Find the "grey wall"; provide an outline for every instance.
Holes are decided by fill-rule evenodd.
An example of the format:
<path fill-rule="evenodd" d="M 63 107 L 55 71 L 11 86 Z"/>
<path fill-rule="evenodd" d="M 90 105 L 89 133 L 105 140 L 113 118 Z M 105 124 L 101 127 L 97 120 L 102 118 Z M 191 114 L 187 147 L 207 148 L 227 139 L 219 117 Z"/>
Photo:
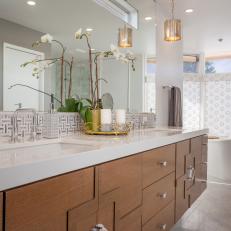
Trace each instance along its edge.
<path fill-rule="evenodd" d="M 41 35 L 45 34 L 34 30 L 6 20 L 2 19 L 0 19 L 0 110 L 2 110 L 3 106 L 3 88 L 2 90 L 3 84 L 3 43 L 6 42 L 15 45 L 30 49 L 32 49 L 32 44 L 36 41 L 40 39 Z M 50 57 L 51 53 L 51 46 L 47 44 L 35 49 L 34 47 L 33 49 L 41 52 L 45 53 L 45 57 Z M 46 71 L 45 76 L 45 88 L 44 86 L 45 91 L 46 91 L 50 92 L 51 86 L 51 76 L 50 71 Z M 48 105 L 48 100 L 45 96 L 45 109 L 47 109 Z"/>

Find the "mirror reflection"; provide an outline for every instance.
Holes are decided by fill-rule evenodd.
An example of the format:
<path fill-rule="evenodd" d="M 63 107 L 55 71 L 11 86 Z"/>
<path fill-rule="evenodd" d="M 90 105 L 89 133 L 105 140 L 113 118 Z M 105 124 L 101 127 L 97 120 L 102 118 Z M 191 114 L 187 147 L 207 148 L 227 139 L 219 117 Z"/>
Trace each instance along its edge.
<path fill-rule="evenodd" d="M 151 7 L 142 7 L 143 3 L 138 0 L 130 0 L 120 10 L 127 6 L 126 14 L 116 15 L 118 8 L 105 7 L 104 1 L 82 0 L 65 2 L 60 0 L 52 1 L 40 0 L 30 4 L 22 0 L 15 1 L 11 0 L 0 0 L 0 28 L 1 32 L 0 39 L 0 69 L 0 86 L 1 90 L 0 101 L 0 110 L 7 111 L 13 111 L 19 108 L 33 108 L 37 111 L 57 110 L 62 111 L 73 111 L 72 102 L 85 100 L 85 103 L 89 103 L 93 108 L 102 107 L 102 95 L 107 105 L 112 101 L 114 109 L 124 108 L 131 112 L 153 111 L 154 94 L 150 100 L 151 91 L 148 86 L 153 82 L 155 70 L 155 32 L 154 5 L 152 0 L 145 2 Z"/>

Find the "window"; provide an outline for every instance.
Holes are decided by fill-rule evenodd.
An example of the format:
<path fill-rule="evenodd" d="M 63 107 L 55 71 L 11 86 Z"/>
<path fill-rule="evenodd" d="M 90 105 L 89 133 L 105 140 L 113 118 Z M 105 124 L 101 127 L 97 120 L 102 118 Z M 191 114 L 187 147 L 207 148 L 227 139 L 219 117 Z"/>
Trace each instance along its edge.
<path fill-rule="evenodd" d="M 156 110 L 156 87 L 155 80 L 156 66 L 156 62 L 155 58 L 146 58 L 145 61 L 146 70 L 144 87 L 145 99 L 144 106 L 145 112 L 155 112 Z"/>
<path fill-rule="evenodd" d="M 214 56 L 208 57 L 206 58 L 205 67 L 205 73 L 209 74 L 214 73 L 231 73 L 231 56 L 228 55 L 224 56 Z"/>
<path fill-rule="evenodd" d="M 184 63 L 183 61 L 184 74 L 185 73 L 198 73 L 199 60 L 199 56 L 195 55 L 184 55 L 183 58 Z"/>
<path fill-rule="evenodd" d="M 231 74 L 213 74 L 198 74 L 190 76 L 189 75 L 185 76 L 184 83 L 183 99 L 184 121 L 184 126 L 197 128 L 201 126 L 208 128 L 211 135 L 223 137 L 231 137 Z"/>

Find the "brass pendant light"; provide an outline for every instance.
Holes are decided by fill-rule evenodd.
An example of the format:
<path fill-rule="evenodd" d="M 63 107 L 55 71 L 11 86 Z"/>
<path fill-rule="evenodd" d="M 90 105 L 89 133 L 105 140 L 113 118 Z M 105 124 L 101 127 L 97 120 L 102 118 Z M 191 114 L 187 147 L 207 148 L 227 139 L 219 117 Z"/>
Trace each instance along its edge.
<path fill-rule="evenodd" d="M 121 48 L 131 48 L 133 46 L 132 41 L 132 29 L 126 26 L 126 23 L 124 27 L 119 29 L 118 45 Z"/>
<path fill-rule="evenodd" d="M 168 42 L 173 42 L 178 41 L 182 39 L 181 28 L 181 20 L 177 19 L 175 19 L 174 15 L 174 11 L 175 5 L 174 0 L 171 0 L 172 6 L 172 17 L 171 19 L 167 19 L 164 24 L 164 40 Z"/>

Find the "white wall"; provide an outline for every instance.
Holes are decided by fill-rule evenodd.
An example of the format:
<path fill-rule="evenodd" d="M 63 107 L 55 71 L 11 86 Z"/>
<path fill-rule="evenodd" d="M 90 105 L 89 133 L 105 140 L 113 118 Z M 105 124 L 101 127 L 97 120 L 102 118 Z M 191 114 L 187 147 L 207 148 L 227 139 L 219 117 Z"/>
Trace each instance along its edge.
<path fill-rule="evenodd" d="M 136 55 L 135 68 L 134 72 L 131 67 L 127 64 L 121 63 L 120 61 L 113 59 L 104 59 L 101 63 L 100 72 L 101 78 L 107 79 L 108 83 L 106 84 L 101 80 L 101 94 L 108 92 L 112 94 L 114 101 L 114 108 L 117 109 L 123 108 L 124 109 L 129 109 L 130 112 L 143 112 L 143 70 L 144 72 L 143 63 L 143 55 Z M 130 84 L 129 82 L 129 72 L 130 74 Z M 131 89 L 129 91 L 129 84 Z M 129 106 L 130 103 L 130 108 Z"/>
<path fill-rule="evenodd" d="M 176 42 L 172 43 L 164 41 L 164 21 L 166 17 L 164 16 L 163 11 L 159 9 L 159 5 L 157 4 L 157 36 L 156 40 L 157 52 L 157 61 L 156 84 L 156 94 L 157 96 L 156 103 L 157 125 L 162 126 L 167 126 L 168 122 L 168 89 L 163 89 L 163 86 L 169 86 L 167 85 L 175 86 L 179 87 L 183 92 L 183 41 Z"/>

